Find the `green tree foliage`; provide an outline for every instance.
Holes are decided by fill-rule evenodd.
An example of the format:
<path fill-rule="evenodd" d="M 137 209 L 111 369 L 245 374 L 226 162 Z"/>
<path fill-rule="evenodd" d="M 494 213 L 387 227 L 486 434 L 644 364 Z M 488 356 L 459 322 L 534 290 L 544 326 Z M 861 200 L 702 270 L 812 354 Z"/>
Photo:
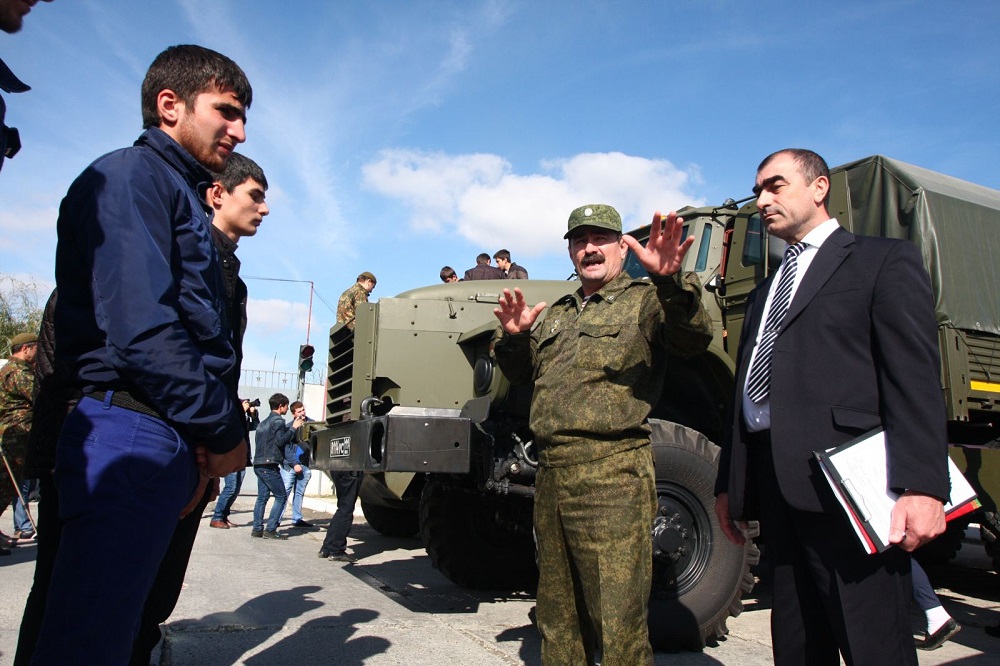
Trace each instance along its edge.
<path fill-rule="evenodd" d="M 0 342 L 3 354 L 9 353 L 9 343 L 11 338 L 19 333 L 39 331 L 43 310 L 43 303 L 39 300 L 38 285 L 32 281 L 26 281 L 10 275 L 0 273 Z"/>

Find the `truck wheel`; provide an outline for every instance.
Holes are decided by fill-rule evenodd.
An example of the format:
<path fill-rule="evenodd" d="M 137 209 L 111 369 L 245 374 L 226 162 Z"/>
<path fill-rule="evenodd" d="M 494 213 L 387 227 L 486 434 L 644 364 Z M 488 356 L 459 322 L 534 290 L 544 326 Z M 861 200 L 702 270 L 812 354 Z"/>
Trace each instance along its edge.
<path fill-rule="evenodd" d="M 749 567 L 759 561 L 759 552 L 750 538 L 744 546 L 736 546 L 726 539 L 714 511 L 714 489 L 719 448 L 698 432 L 672 422 L 650 420 L 658 499 L 658 509 L 653 528 L 653 580 L 649 608 L 650 643 L 659 650 L 701 649 L 727 633 L 726 620 L 743 612 L 742 595 L 752 589 L 755 581 Z M 752 522 L 749 537 L 758 536 L 757 524 Z"/>
<path fill-rule="evenodd" d="M 429 480 L 424 488 L 420 500 L 420 533 L 431 562 L 448 579 L 465 588 L 489 590 L 533 590 L 537 583 L 537 569 L 534 563 L 534 544 L 531 532 L 531 501 L 515 497 L 493 498 L 474 491 L 448 485 L 438 480 Z"/>
<path fill-rule="evenodd" d="M 361 499 L 361 507 L 367 523 L 380 534 L 391 537 L 410 537 L 416 535 L 419 531 L 419 511 L 410 509 L 399 509 L 371 503 Z"/>

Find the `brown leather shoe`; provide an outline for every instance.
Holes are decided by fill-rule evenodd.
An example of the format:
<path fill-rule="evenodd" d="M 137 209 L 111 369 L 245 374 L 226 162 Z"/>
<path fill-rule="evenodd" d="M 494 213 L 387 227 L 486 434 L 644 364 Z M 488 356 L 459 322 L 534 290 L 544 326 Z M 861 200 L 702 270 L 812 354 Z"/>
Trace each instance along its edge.
<path fill-rule="evenodd" d="M 212 520 L 210 523 L 210 527 L 214 528 L 225 529 L 229 529 L 230 525 L 224 520 Z"/>
<path fill-rule="evenodd" d="M 231 528 L 234 528 L 238 526 L 234 523 L 227 518 L 224 522 Z"/>

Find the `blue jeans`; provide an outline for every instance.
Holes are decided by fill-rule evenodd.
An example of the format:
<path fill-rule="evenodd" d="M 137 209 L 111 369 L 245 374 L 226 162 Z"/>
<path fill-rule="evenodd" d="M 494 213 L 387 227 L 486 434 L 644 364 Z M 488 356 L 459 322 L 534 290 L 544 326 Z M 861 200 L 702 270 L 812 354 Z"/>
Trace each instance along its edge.
<path fill-rule="evenodd" d="M 58 441 L 55 480 L 59 498 L 59 517 L 64 524 L 52 574 L 45 613 L 34 658 L 40 664 L 128 664 L 145 601 L 183 509 L 197 487 L 198 475 L 193 451 L 174 429 L 159 419 L 111 405 L 110 391 L 104 401 L 84 397 L 66 419 Z M 100 535 L 100 547 L 95 547 L 95 535 Z M 109 525 L 128 529 L 108 529 Z"/>
<path fill-rule="evenodd" d="M 233 505 L 241 489 L 245 474 L 245 470 L 241 470 L 230 474 L 223 478 L 223 486 L 218 496 L 212 517 L 212 521 L 219 520 L 228 520 Z"/>
<path fill-rule="evenodd" d="M 31 533 L 35 531 L 28 516 L 28 513 L 25 506 L 21 503 L 20 498 L 15 498 L 13 502 L 13 516 L 14 530 L 22 532 Z M 27 501 L 30 494 L 38 484 L 38 479 L 24 479 L 21 484 L 20 489 L 22 495 Z"/>
<path fill-rule="evenodd" d="M 277 466 L 255 466 L 254 472 L 258 479 L 258 494 L 253 515 L 253 530 L 258 531 L 262 529 L 263 521 L 263 515 L 268 499 L 273 495 L 276 501 L 272 507 L 266 527 L 266 531 L 275 531 L 278 525 L 282 511 L 287 500 L 284 484 Z"/>
<path fill-rule="evenodd" d="M 298 475 L 291 469 L 286 470 L 283 466 L 280 471 L 285 488 L 286 496 L 292 496 L 292 519 L 293 523 L 302 520 L 302 506 L 305 489 L 311 477 L 311 471 L 309 467 L 301 465 L 302 471 Z M 283 520 L 284 510 L 283 505 L 281 516 L 279 520 Z"/>

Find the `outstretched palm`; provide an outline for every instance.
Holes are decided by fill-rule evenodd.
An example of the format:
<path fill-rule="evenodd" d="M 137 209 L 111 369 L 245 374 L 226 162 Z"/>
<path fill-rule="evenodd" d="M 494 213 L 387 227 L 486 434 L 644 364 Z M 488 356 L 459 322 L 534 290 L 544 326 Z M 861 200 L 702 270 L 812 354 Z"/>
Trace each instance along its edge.
<path fill-rule="evenodd" d="M 677 216 L 676 212 L 671 212 L 664 218 L 658 210 L 653 216 L 649 240 L 644 248 L 635 238 L 628 235 L 622 236 L 625 242 L 648 272 L 655 275 L 671 275 L 679 271 L 686 253 L 694 241 L 694 236 L 683 239 L 683 219 Z"/>
<path fill-rule="evenodd" d="M 529 309 L 520 288 L 515 288 L 512 292 L 505 288 L 499 299 L 499 307 L 494 309 L 494 313 L 500 322 L 505 332 L 512 335 L 530 330 L 538 316 L 546 306 L 546 302 L 541 302 Z"/>

